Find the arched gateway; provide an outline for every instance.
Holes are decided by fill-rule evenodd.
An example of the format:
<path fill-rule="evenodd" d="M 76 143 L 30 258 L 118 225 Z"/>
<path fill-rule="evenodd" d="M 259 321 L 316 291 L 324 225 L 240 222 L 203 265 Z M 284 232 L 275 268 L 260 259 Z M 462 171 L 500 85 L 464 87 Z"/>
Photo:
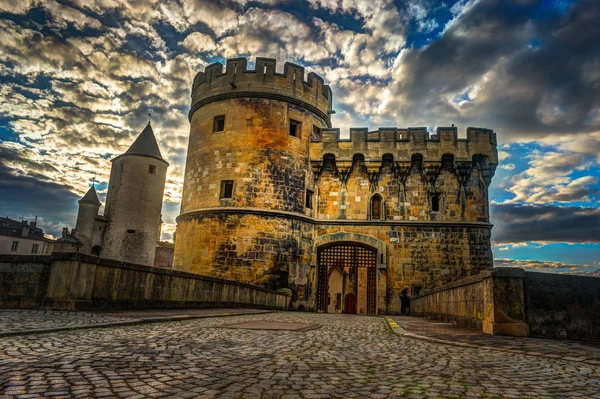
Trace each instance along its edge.
<path fill-rule="evenodd" d="M 357 299 L 356 307 L 359 314 L 377 314 L 376 286 L 377 282 L 377 253 L 376 249 L 356 243 L 346 242 L 344 243 L 335 243 L 320 247 L 318 251 L 318 310 L 330 313 L 345 313 L 349 310 L 342 307 L 342 300 L 349 294 L 355 295 Z"/>
<path fill-rule="evenodd" d="M 385 267 L 386 251 L 385 244 L 373 237 L 354 233 L 336 233 L 322 236 L 317 239 L 317 283 L 316 310 L 320 312 L 337 313 L 377 314 L 385 294 Z M 378 300 L 379 295 L 383 297 Z"/>

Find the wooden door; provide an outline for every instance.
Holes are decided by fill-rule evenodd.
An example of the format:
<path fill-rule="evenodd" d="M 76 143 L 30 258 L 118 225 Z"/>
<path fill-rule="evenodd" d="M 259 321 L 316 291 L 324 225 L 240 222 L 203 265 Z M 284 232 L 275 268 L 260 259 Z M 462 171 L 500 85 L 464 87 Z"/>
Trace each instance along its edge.
<path fill-rule="evenodd" d="M 347 294 L 346 297 L 346 313 L 351 314 L 356 314 L 356 298 L 354 294 Z"/>

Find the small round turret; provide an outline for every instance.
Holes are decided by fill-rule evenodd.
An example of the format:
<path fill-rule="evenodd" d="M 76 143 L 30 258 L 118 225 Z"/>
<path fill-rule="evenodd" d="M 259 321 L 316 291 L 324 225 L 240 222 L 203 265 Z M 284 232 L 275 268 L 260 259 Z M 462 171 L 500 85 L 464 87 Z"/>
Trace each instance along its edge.
<path fill-rule="evenodd" d="M 90 253 L 92 249 L 95 224 L 95 220 L 98 215 L 98 211 L 101 205 L 96 192 L 94 185 L 92 185 L 85 195 L 78 201 L 79 207 L 76 224 L 75 235 L 83 244 L 81 251 L 84 253 Z"/>

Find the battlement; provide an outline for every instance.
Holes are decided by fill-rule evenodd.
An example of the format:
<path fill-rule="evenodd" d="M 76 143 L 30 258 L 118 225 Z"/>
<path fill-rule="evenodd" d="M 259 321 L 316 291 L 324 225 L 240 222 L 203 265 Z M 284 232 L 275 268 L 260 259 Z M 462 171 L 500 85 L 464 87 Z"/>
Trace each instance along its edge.
<path fill-rule="evenodd" d="M 190 120 L 195 110 L 208 103 L 221 100 L 241 97 L 262 98 L 284 101 L 301 106 L 315 113 L 325 121 L 327 126 L 331 126 L 330 117 L 332 110 L 332 93 L 330 87 L 324 83 L 324 79 L 312 72 L 305 78 L 305 71 L 303 67 L 292 63 L 286 62 L 282 73 L 276 72 L 276 60 L 268 58 L 256 58 L 254 71 L 247 69 L 247 58 L 236 58 L 226 60 L 225 71 L 222 63 L 214 63 L 206 66 L 204 72 L 199 72 L 194 79 L 192 91 L 192 105 L 189 116 Z"/>
<path fill-rule="evenodd" d="M 334 155 L 337 161 L 351 161 L 355 154 L 363 154 L 367 160 L 381 160 L 384 154 L 392 155 L 395 161 L 405 161 L 409 162 L 413 154 L 419 154 L 423 156 L 423 160 L 433 162 L 440 161 L 444 154 L 452 154 L 456 160 L 470 161 L 473 155 L 485 155 L 494 166 L 498 163 L 496 134 L 491 129 L 468 127 L 466 132 L 467 138 L 463 139 L 458 138 L 458 132 L 456 127 L 438 127 L 435 134 L 429 133 L 425 127 L 412 127 L 410 128 L 380 128 L 375 131 L 369 131 L 365 128 L 350 128 L 350 138 L 344 139 L 340 137 L 340 129 L 322 129 L 320 138 L 312 138 L 310 145 L 311 161 L 320 162 L 324 155 Z"/>

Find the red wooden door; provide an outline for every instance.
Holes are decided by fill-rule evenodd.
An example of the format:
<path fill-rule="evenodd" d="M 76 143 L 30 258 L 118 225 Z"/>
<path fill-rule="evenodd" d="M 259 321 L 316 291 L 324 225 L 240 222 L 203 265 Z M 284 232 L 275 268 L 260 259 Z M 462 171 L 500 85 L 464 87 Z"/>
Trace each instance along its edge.
<path fill-rule="evenodd" d="M 346 313 L 351 314 L 356 314 L 356 298 L 354 294 L 348 294 L 346 297 Z"/>

